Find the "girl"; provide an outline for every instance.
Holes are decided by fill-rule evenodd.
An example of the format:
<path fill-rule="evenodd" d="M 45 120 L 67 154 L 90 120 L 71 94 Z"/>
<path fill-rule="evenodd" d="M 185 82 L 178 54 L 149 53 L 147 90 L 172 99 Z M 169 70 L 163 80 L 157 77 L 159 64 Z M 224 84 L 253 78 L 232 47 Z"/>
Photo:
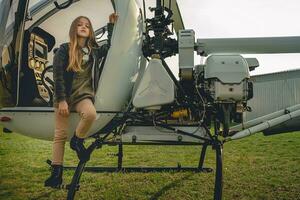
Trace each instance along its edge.
<path fill-rule="evenodd" d="M 76 128 L 74 135 L 71 139 L 70 146 L 77 154 L 80 160 L 86 159 L 86 149 L 83 144 L 84 139 L 92 124 L 96 117 L 96 111 L 93 104 L 99 78 L 99 68 L 95 66 L 103 64 L 110 44 L 110 40 L 112 33 L 113 25 L 117 19 L 117 15 L 114 13 L 109 16 L 108 31 L 108 44 L 98 47 L 96 42 L 93 28 L 89 19 L 83 16 L 77 17 L 72 23 L 69 32 L 70 42 L 61 45 L 55 54 L 53 62 L 54 78 L 54 96 L 55 118 L 55 130 L 53 144 L 53 153 L 51 166 L 52 168 L 51 176 L 45 181 L 45 186 L 54 187 L 61 185 L 62 180 L 64 148 L 67 137 L 68 121 L 69 111 L 74 109 L 78 112 L 81 118 Z"/>

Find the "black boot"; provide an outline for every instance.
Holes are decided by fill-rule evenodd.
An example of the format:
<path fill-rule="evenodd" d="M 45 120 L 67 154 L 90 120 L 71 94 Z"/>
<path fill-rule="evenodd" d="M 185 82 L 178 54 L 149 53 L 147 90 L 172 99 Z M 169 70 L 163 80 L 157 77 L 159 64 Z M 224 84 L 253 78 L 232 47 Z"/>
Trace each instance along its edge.
<path fill-rule="evenodd" d="M 47 187 L 53 187 L 55 188 L 62 184 L 63 167 L 62 165 L 51 165 L 51 169 L 52 168 L 50 177 L 44 182 L 44 186 Z"/>
<path fill-rule="evenodd" d="M 75 152 L 76 150 L 77 155 L 79 159 L 79 160 L 84 161 L 89 159 L 89 154 L 88 156 L 87 150 L 83 144 L 84 140 L 83 138 L 78 138 L 74 133 L 74 135 L 71 139 L 70 144 L 70 148 L 74 150 Z"/>

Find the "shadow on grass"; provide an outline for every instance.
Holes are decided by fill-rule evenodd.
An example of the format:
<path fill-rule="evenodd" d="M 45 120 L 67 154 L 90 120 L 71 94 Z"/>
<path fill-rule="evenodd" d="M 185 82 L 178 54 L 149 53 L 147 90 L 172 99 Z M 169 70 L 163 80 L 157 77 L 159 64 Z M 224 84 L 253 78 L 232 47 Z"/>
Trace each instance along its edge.
<path fill-rule="evenodd" d="M 54 190 L 48 191 L 50 192 L 43 193 L 36 197 L 31 198 L 31 200 L 37 200 L 48 197 L 49 198 L 51 193 L 58 191 L 56 190 L 52 189 Z"/>
<path fill-rule="evenodd" d="M 151 200 L 159 200 L 157 199 L 163 195 L 163 194 L 169 190 L 178 186 L 179 186 L 180 183 L 184 181 L 189 179 L 193 174 L 188 174 L 190 175 L 187 175 L 182 178 L 176 180 L 166 185 L 153 195 L 150 199 Z"/>

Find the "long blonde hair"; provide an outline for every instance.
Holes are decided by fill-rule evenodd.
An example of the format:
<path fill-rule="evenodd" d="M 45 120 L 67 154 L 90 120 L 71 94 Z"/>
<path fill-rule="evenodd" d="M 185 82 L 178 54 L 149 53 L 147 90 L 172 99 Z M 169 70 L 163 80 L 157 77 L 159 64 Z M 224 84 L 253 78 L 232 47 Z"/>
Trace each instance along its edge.
<path fill-rule="evenodd" d="M 81 48 L 78 43 L 77 27 L 79 22 L 81 18 L 85 18 L 89 23 L 89 35 L 87 39 L 87 47 L 91 53 L 92 48 L 97 47 L 97 42 L 96 44 L 94 32 L 91 22 L 88 17 L 82 16 L 78 16 L 72 23 L 69 32 L 70 43 L 69 46 L 69 64 L 67 68 L 67 71 L 71 71 L 76 72 L 82 71 L 81 67 L 83 54 L 82 53 Z"/>

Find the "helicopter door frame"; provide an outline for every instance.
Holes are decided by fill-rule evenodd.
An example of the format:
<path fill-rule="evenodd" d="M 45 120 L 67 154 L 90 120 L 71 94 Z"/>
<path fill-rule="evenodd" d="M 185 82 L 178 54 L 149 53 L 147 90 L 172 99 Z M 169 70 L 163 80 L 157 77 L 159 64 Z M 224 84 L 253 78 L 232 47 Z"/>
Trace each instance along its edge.
<path fill-rule="evenodd" d="M 18 49 L 16 50 L 19 52 L 18 57 L 18 61 L 17 65 L 18 69 L 17 76 L 17 83 L 16 103 L 16 107 L 17 107 L 19 103 L 20 89 L 20 85 L 21 67 L 23 57 L 23 53 L 22 52 L 24 43 L 25 25 L 29 11 L 28 12 L 29 1 L 31 0 L 26 0 L 23 2 L 24 1 L 19 1 L 18 13 L 19 11 L 20 13 L 23 9 L 22 15 L 19 17 L 22 19 L 19 23 L 21 24 L 19 26 L 20 30 L 18 30 L 18 34 L 20 34 L 19 45 Z M 13 38 L 14 41 L 17 38 Z M 15 46 L 16 49 L 16 43 L 14 46 Z"/>

